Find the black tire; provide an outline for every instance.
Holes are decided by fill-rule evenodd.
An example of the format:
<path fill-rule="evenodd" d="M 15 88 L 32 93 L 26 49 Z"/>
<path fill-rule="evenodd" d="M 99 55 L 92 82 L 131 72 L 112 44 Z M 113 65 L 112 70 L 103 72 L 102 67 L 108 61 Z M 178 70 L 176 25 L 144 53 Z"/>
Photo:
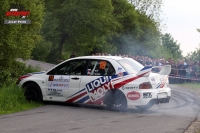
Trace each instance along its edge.
<path fill-rule="evenodd" d="M 106 93 L 105 98 L 105 102 L 107 109 L 111 110 L 120 111 L 126 111 L 127 107 L 127 102 L 126 98 L 122 92 L 118 90 L 112 90 L 114 91 L 110 91 Z"/>
<path fill-rule="evenodd" d="M 24 95 L 26 100 L 29 101 L 42 102 L 43 101 L 41 89 L 40 88 L 37 84 L 33 83 L 31 83 L 27 84 L 24 88 Z"/>
<path fill-rule="evenodd" d="M 113 99 L 114 97 L 114 102 L 113 106 L 115 110 L 120 111 L 126 111 L 127 109 L 127 100 L 125 96 L 121 91 L 117 90 L 115 92 L 114 90 L 114 95 Z"/>
<path fill-rule="evenodd" d="M 114 103 L 113 99 L 114 101 L 113 95 L 113 91 L 108 91 L 105 95 L 105 99 L 104 103 L 106 104 L 106 108 L 109 110 L 113 110 L 113 101 Z"/>

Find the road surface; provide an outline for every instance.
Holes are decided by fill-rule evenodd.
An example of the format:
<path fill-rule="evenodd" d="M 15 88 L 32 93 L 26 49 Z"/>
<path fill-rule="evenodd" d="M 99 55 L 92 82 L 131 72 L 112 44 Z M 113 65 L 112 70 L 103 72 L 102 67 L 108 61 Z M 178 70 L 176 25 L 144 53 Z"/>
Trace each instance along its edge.
<path fill-rule="evenodd" d="M 86 106 L 73 104 L 51 103 L 46 103 L 45 106 L 40 107 L 27 111 L 5 115 L 0 116 L 0 133 L 181 133 L 185 132 L 190 125 L 193 120 L 199 119 L 200 105 L 200 100 L 198 96 L 193 92 L 178 88 L 174 85 L 170 85 L 172 92 L 172 96 L 170 102 L 171 103 L 155 105 L 150 109 L 145 111 L 141 111 L 133 107 L 124 112 L 110 111 L 101 106 Z M 34 63 L 34 61 L 30 61 L 29 63 Z M 46 66 L 44 64 L 40 66 Z"/>

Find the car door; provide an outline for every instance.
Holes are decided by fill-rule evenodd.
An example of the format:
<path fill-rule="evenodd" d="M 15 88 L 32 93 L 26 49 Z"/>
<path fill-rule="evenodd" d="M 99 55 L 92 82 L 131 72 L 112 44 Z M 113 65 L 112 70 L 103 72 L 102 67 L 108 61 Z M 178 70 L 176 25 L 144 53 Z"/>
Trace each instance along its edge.
<path fill-rule="evenodd" d="M 80 88 L 80 82 L 86 66 L 86 62 L 88 61 L 81 59 L 74 59 L 76 60 L 71 60 L 60 65 L 53 69 L 52 72 L 49 72 L 49 77 L 47 83 L 47 96 L 56 97 L 59 99 L 58 97 L 62 97 L 62 100 L 65 100 L 72 95 L 78 92 Z"/>
<path fill-rule="evenodd" d="M 87 101 L 89 101 L 88 103 L 100 104 L 102 103 L 102 99 L 106 91 L 112 88 L 110 81 L 112 76 L 116 73 L 114 68 L 109 61 L 103 60 L 94 59 L 89 61 L 86 69 L 87 75 L 82 75 L 81 83 L 80 84 L 80 88 L 85 88 L 87 92 L 88 96 L 89 96 Z"/>

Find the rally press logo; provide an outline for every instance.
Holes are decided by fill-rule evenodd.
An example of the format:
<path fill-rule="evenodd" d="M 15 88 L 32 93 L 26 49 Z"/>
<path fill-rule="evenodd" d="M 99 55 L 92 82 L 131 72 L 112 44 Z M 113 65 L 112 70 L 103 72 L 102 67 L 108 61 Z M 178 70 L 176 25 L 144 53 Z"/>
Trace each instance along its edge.
<path fill-rule="evenodd" d="M 17 9 L 10 9 L 10 11 L 6 12 L 6 16 L 8 17 L 12 16 L 19 17 L 19 16 L 23 18 L 26 18 L 30 13 L 30 11 L 20 11 Z"/>
<path fill-rule="evenodd" d="M 11 8 L 5 13 L 6 17 L 11 18 L 10 20 L 4 20 L 4 24 L 30 24 L 31 22 L 31 20 L 26 20 L 25 18 L 29 16 L 30 15 L 30 11 L 29 10 L 25 10 L 24 6 L 17 4 L 13 4 L 9 7 Z M 17 17 L 20 18 L 18 17 L 22 18 L 18 20 L 13 20 Z M 10 17 L 14 17 L 14 19 L 12 18 Z"/>

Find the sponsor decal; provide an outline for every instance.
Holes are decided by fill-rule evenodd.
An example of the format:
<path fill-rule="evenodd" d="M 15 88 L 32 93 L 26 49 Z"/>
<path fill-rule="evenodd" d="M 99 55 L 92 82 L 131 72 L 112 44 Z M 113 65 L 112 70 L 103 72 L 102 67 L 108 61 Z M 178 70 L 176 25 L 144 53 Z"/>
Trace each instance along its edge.
<path fill-rule="evenodd" d="M 69 76 L 55 76 L 53 81 L 65 82 L 69 82 Z"/>
<path fill-rule="evenodd" d="M 126 90 L 133 89 L 138 89 L 138 87 L 131 87 L 125 86 L 127 87 L 123 86 L 122 85 L 122 90 Z"/>
<path fill-rule="evenodd" d="M 168 78 L 164 77 L 163 77 L 161 78 L 160 79 L 160 83 L 157 84 L 156 88 L 159 89 L 157 88 L 162 88 L 167 84 Z"/>
<path fill-rule="evenodd" d="M 68 83 L 56 83 L 58 82 L 54 83 L 56 82 L 51 82 L 49 85 L 49 87 L 62 87 L 66 88 L 67 87 L 68 89 Z"/>
<path fill-rule="evenodd" d="M 69 82 L 69 76 L 49 76 L 49 81 L 53 81 L 64 82 Z"/>
<path fill-rule="evenodd" d="M 124 76 L 124 73 L 123 72 L 119 72 L 118 75 L 118 77 L 120 77 Z"/>
<path fill-rule="evenodd" d="M 48 88 L 47 91 L 47 95 L 50 96 L 63 96 L 63 92 L 62 89 L 52 89 Z"/>
<path fill-rule="evenodd" d="M 144 94 L 143 92 L 143 97 L 144 99 L 151 98 L 152 98 L 152 96 L 151 92 L 145 92 Z"/>
<path fill-rule="evenodd" d="M 48 82 L 49 81 L 53 81 L 54 80 L 54 76 L 49 76 Z"/>
<path fill-rule="evenodd" d="M 69 87 L 69 76 L 51 76 L 53 75 L 49 76 L 49 77 L 48 81 L 49 79 L 48 86 L 52 88 L 57 88 L 68 89 Z"/>
<path fill-rule="evenodd" d="M 98 78 L 87 84 L 86 85 L 86 89 L 92 101 L 95 101 L 100 98 L 104 96 L 105 92 L 106 92 L 111 89 L 114 88 L 111 84 L 111 76 L 104 76 L 99 78 Z"/>
<path fill-rule="evenodd" d="M 131 91 L 133 92 L 129 92 L 127 95 L 127 98 L 131 100 L 138 100 L 140 97 L 140 93 L 139 93 L 135 91 Z"/>
<path fill-rule="evenodd" d="M 155 79 L 153 78 L 151 78 L 151 81 L 155 81 Z"/>
<path fill-rule="evenodd" d="M 165 77 L 161 77 L 160 80 L 162 83 L 166 78 Z"/>
<path fill-rule="evenodd" d="M 120 67 L 118 67 L 118 71 L 122 71 L 122 68 Z"/>
<path fill-rule="evenodd" d="M 144 72 L 143 74 L 133 77 L 131 76 L 128 78 L 117 78 L 117 75 L 111 76 L 106 76 L 98 78 L 87 84 L 85 85 L 87 86 L 76 93 L 72 94 L 71 96 L 67 98 L 66 102 L 83 103 L 91 104 L 95 104 L 97 105 L 102 104 L 103 98 L 106 92 L 111 89 L 118 89 L 125 85 L 126 84 L 135 80 L 141 77 L 147 73 L 148 72 Z M 137 94 L 133 97 L 136 97 L 136 98 L 131 98 L 134 95 L 130 94 L 130 96 L 131 99 L 137 99 L 137 98 L 137 96 L 140 97 L 140 95 L 138 92 L 134 92 Z M 124 72 L 124 75 L 128 75 L 128 73 L 126 72 Z M 100 81 L 100 86 L 99 84 Z"/>

